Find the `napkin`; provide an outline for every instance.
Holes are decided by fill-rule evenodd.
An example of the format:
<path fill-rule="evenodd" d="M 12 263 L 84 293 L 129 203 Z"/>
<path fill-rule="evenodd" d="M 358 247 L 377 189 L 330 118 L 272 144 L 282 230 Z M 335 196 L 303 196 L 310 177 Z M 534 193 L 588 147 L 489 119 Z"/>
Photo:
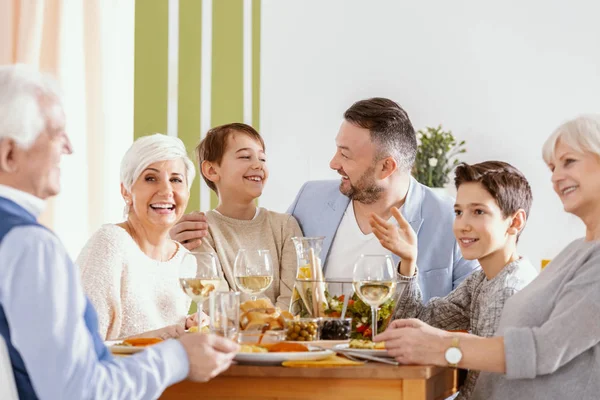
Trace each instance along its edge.
<path fill-rule="evenodd" d="M 333 355 L 325 359 L 319 360 L 308 360 L 286 361 L 282 363 L 283 366 L 288 367 L 312 368 L 317 367 L 336 367 L 359 366 L 364 365 L 364 362 L 359 362 L 350 360 L 344 357 L 342 357 L 335 355 Z"/>

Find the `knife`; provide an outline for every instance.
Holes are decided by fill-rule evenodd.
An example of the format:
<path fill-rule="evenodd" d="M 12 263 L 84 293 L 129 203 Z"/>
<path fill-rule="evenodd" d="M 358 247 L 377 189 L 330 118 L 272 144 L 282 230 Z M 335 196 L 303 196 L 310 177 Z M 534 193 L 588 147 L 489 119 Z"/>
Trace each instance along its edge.
<path fill-rule="evenodd" d="M 340 350 L 336 349 L 335 351 L 340 353 L 343 354 L 349 354 L 349 355 L 354 357 L 363 359 L 382 363 L 396 366 L 400 365 L 398 362 L 392 359 L 378 357 L 351 351 L 349 350 Z"/>

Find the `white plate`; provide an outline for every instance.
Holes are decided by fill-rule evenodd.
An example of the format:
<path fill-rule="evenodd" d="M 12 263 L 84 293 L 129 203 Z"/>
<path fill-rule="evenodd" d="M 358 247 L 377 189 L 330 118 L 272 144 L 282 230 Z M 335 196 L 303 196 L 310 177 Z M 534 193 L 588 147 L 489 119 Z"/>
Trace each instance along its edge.
<path fill-rule="evenodd" d="M 123 341 L 105 341 L 104 343 L 113 354 L 132 354 L 143 351 L 147 346 L 142 347 L 138 346 L 121 346 L 116 344 Z"/>
<path fill-rule="evenodd" d="M 333 350 L 342 352 L 346 351 L 347 352 L 353 352 L 359 354 L 363 354 L 371 356 L 380 357 L 391 357 L 385 349 L 360 349 L 350 348 L 348 344 L 340 344 L 332 347 Z"/>
<path fill-rule="evenodd" d="M 262 353 L 237 353 L 234 359 L 239 363 L 250 364 L 269 365 L 280 364 L 285 361 L 310 360 L 322 360 L 334 354 L 334 352 L 330 350 L 316 350 L 309 345 L 309 352 L 284 352 Z"/>

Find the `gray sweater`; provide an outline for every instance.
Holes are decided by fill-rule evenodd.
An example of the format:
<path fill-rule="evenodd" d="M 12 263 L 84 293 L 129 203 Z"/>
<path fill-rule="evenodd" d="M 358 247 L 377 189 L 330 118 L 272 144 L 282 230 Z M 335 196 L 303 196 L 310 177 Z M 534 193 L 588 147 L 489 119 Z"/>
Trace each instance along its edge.
<path fill-rule="evenodd" d="M 506 364 L 506 375 L 483 372 L 479 375 L 472 399 L 528 399 L 563 399 L 590 400 L 600 398 L 600 241 L 589 242 L 579 239 L 567 246 L 534 281 L 507 301 L 499 323 L 497 335 L 504 337 Z"/>

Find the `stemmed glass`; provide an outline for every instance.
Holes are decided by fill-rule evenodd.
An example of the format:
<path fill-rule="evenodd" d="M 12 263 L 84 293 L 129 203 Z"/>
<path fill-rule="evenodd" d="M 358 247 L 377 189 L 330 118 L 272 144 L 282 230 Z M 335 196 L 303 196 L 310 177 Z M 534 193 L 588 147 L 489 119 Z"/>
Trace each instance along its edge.
<path fill-rule="evenodd" d="M 392 258 L 388 255 L 363 255 L 359 256 L 355 264 L 353 274 L 353 283 L 354 289 L 360 299 L 371 307 L 372 321 L 372 338 L 377 334 L 377 309 L 390 298 L 394 292 L 396 285 L 396 277 L 394 265 Z"/>
<path fill-rule="evenodd" d="M 269 288 L 273 280 L 273 264 L 269 250 L 258 250 L 240 249 L 237 254 L 234 265 L 234 275 L 236 286 L 243 292 L 251 296 L 251 300 L 255 301 L 258 296 Z"/>
<path fill-rule="evenodd" d="M 217 261 L 214 254 L 206 252 L 191 252 L 185 254 L 179 269 L 179 280 L 183 291 L 197 304 L 198 324 L 202 320 L 203 304 L 209 297 L 209 295 L 219 287 L 220 279 Z"/>

